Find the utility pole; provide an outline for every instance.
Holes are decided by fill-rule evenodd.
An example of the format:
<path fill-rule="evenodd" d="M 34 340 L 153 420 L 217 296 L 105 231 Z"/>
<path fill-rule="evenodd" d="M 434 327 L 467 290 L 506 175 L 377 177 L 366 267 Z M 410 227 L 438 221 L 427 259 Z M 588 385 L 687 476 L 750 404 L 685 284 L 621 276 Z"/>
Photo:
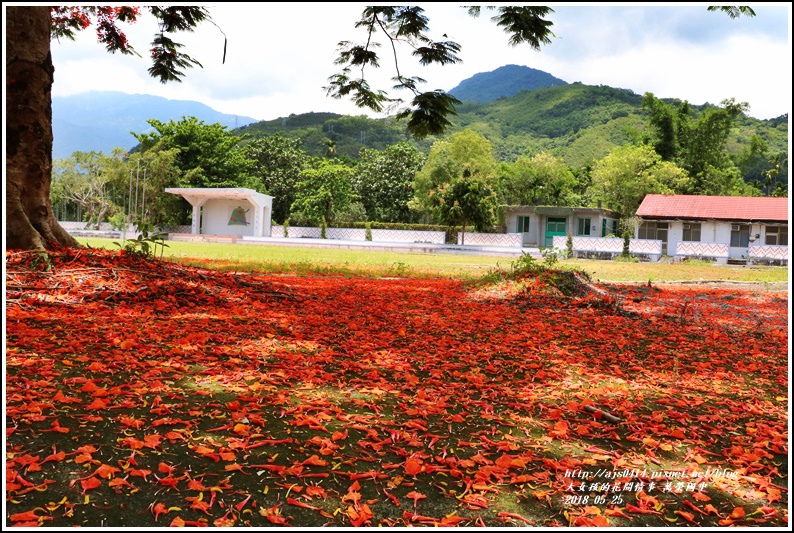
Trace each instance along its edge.
<path fill-rule="evenodd" d="M 146 179 L 146 175 L 148 168 L 149 167 L 145 168 L 144 169 L 144 175 L 142 187 L 142 189 L 141 222 L 142 226 L 144 224 L 145 206 L 145 193 Z"/>
<path fill-rule="evenodd" d="M 136 176 L 135 193 L 135 207 L 133 211 L 133 213 L 137 213 L 138 201 L 139 188 L 140 168 L 140 159 L 138 159 L 137 166 Z"/>
<path fill-rule="evenodd" d="M 131 222 L 130 217 L 132 210 L 132 169 L 130 169 L 129 175 L 129 179 L 130 185 L 128 198 L 126 203 L 127 207 L 125 214 L 125 216 L 122 239 L 122 245 L 125 243 L 127 230 L 130 223 Z"/>

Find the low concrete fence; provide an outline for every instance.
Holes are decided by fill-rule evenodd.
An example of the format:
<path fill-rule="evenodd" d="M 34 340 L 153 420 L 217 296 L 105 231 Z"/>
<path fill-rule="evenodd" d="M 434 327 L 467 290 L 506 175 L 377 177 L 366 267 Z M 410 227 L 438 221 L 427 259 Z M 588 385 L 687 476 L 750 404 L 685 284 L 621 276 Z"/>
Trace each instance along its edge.
<path fill-rule="evenodd" d="M 444 244 L 446 237 L 445 232 L 441 231 L 397 230 L 371 229 L 372 241 Z M 366 241 L 366 230 L 358 228 L 326 228 L 326 239 Z M 311 227 L 289 226 L 287 232 L 288 238 L 321 238 L 321 228 Z M 284 238 L 284 226 L 275 224 L 271 229 L 271 237 Z"/>
<path fill-rule="evenodd" d="M 492 246 L 514 247 L 521 248 L 523 245 L 523 234 L 517 233 L 504 233 L 500 234 L 482 233 L 474 233 L 466 232 L 464 236 L 461 232 L 457 232 L 457 244 Z"/>
<path fill-rule="evenodd" d="M 713 261 L 722 264 L 726 264 L 730 254 L 728 243 L 714 243 L 681 241 L 676 244 L 676 250 L 674 256 L 676 260 L 691 258 L 701 259 Z"/>
<path fill-rule="evenodd" d="M 177 225 L 175 226 L 165 226 L 157 229 L 164 233 L 192 233 L 192 225 Z"/>
<path fill-rule="evenodd" d="M 586 237 L 578 236 L 572 238 L 572 252 L 577 257 L 600 259 L 612 259 L 623 252 L 624 239 L 618 238 L 596 237 Z M 634 257 L 651 261 L 659 261 L 662 254 L 662 240 L 631 239 L 629 245 L 629 253 Z M 567 236 L 554 236 L 552 240 L 552 248 L 559 253 L 567 253 Z"/>
<path fill-rule="evenodd" d="M 59 221 L 59 223 L 71 236 L 109 238 L 121 239 L 125 236 L 123 230 L 114 228 L 110 223 L 101 223 L 98 230 L 95 224 L 89 224 L 85 222 L 67 221 Z M 135 229 L 134 225 L 129 225 L 126 234 L 126 239 L 136 239 L 139 234 Z"/>
<path fill-rule="evenodd" d="M 66 221 L 59 221 L 59 223 L 65 230 L 70 231 L 122 231 L 113 227 L 110 223 L 104 222 L 99 225 L 98 229 L 95 224 L 90 224 L 86 222 Z M 134 231 L 134 226 L 129 224 L 127 232 Z"/>
<path fill-rule="evenodd" d="M 105 222 L 101 223 L 98 230 L 95 224 L 90 225 L 86 222 L 70 221 L 59 221 L 59 224 L 69 233 L 75 235 L 92 235 L 99 236 L 100 233 L 109 235 L 113 237 L 121 237 L 123 233 L 123 229 L 114 228 L 112 224 Z M 172 233 L 186 233 L 188 234 L 192 232 L 192 226 L 188 225 L 181 225 L 177 226 L 168 226 L 156 228 L 152 233 L 160 232 L 165 234 Z M 139 233 L 134 224 L 127 225 L 127 237 L 137 238 Z"/>
<path fill-rule="evenodd" d="M 761 264 L 787 266 L 789 257 L 789 247 L 784 245 L 750 245 L 748 248 L 748 264 Z"/>

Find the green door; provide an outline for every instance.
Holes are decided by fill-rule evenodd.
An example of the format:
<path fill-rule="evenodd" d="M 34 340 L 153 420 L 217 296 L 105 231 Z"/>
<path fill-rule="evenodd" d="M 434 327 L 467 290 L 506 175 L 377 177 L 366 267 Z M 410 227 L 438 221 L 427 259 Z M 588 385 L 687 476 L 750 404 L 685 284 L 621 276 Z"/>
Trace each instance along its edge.
<path fill-rule="evenodd" d="M 549 249 L 553 244 L 553 236 L 567 236 L 566 225 L 566 218 L 548 218 L 546 224 L 545 242 L 544 246 Z"/>

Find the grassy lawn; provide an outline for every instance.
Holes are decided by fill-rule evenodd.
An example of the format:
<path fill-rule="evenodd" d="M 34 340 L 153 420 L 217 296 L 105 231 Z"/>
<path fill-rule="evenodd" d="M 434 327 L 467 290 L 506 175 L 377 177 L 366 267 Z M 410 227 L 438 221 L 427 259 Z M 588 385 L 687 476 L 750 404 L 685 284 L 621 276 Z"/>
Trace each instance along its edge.
<path fill-rule="evenodd" d="M 175 242 L 170 241 L 164 251 L 164 258 L 191 266 L 209 266 L 213 269 L 272 273 L 323 274 L 383 276 L 442 277 L 468 279 L 480 277 L 495 269 L 508 269 L 514 258 L 501 256 L 463 255 L 444 253 L 418 253 L 339 249 L 235 244 Z M 742 282 L 786 282 L 788 278 L 788 267 L 739 267 L 699 263 L 634 263 L 577 259 L 561 261 L 559 265 L 584 270 L 595 280 L 618 282 L 654 282 L 714 280 L 724 280 Z M 96 248 L 118 249 L 113 239 L 78 237 L 78 241 Z"/>

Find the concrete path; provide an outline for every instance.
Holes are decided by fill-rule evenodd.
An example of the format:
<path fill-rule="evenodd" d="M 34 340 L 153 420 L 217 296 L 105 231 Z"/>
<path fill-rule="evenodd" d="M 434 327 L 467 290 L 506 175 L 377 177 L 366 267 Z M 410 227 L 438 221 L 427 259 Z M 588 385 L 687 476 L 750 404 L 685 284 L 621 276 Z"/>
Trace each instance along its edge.
<path fill-rule="evenodd" d="M 441 253 L 475 255 L 502 256 L 516 257 L 526 253 L 538 258 L 542 257 L 538 248 L 526 248 L 495 246 L 438 244 L 428 243 L 419 243 L 330 239 L 267 237 L 244 237 L 237 240 L 238 244 L 285 246 L 320 248 L 361 249 L 401 252 L 430 253 Z"/>

